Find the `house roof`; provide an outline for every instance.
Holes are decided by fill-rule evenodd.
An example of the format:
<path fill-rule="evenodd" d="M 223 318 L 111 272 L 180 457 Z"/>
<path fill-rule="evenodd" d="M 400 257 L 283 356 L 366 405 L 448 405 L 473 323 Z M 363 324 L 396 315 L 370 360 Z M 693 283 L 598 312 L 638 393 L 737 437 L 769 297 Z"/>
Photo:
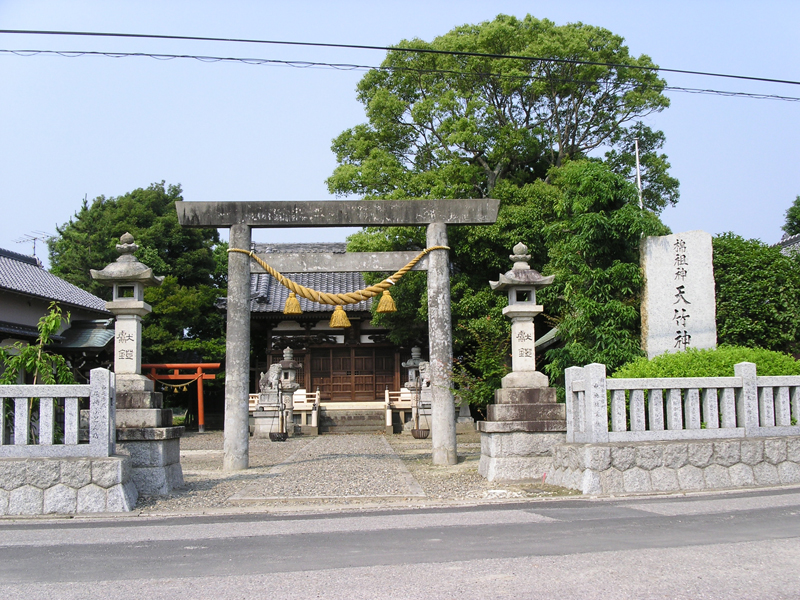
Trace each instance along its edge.
<path fill-rule="evenodd" d="M 73 350 L 99 350 L 106 347 L 115 338 L 114 319 L 100 319 L 89 321 L 75 321 L 71 323 L 71 327 L 62 333 L 63 341 L 59 344 L 55 345 L 54 348 L 64 350 L 68 349 Z"/>
<path fill-rule="evenodd" d="M 28 256 L 0 248 L 0 290 L 5 290 L 20 294 L 37 297 L 46 300 L 53 300 L 65 304 L 101 313 L 105 315 L 109 314 L 105 307 L 105 301 L 74 285 L 46 271 L 36 257 Z"/>
<path fill-rule="evenodd" d="M 780 247 L 780 252 L 787 256 L 793 253 L 800 251 L 800 234 L 790 236 L 785 233 L 780 242 L 776 245 Z"/>
<path fill-rule="evenodd" d="M 326 273 L 285 273 L 286 277 L 303 286 L 311 289 L 334 294 L 354 292 L 367 287 L 361 273 L 353 272 L 330 272 Z M 290 291 L 268 274 L 252 274 L 251 279 L 251 313 L 259 313 L 282 312 Z M 298 297 L 303 312 L 332 312 L 335 307 L 331 305 L 317 303 Z M 372 299 L 366 299 L 362 302 L 343 306 L 347 312 L 370 311 Z"/>

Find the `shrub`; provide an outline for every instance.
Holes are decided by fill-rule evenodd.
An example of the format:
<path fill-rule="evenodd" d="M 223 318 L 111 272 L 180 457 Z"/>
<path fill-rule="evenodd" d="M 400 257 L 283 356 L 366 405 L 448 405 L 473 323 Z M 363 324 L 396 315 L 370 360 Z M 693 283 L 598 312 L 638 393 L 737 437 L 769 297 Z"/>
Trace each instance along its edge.
<path fill-rule="evenodd" d="M 641 358 L 628 363 L 619 368 L 611 377 L 618 378 L 641 378 L 734 376 L 734 365 L 741 362 L 751 362 L 757 365 L 757 374 L 761 376 L 800 375 L 800 363 L 790 355 L 764 349 L 722 345 L 716 349 L 689 349 L 684 352 L 660 355 L 650 360 Z"/>

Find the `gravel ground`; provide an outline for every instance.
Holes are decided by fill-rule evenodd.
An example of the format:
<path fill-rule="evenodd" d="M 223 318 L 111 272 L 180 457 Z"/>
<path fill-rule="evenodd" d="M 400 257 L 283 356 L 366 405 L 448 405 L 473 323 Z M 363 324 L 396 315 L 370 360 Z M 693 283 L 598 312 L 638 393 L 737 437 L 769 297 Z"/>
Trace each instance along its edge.
<path fill-rule="evenodd" d="M 578 493 L 553 486 L 538 484 L 513 485 L 487 481 L 477 473 L 480 454 L 480 437 L 477 431 L 458 435 L 459 463 L 452 466 L 432 466 L 430 440 L 416 440 L 407 435 L 330 435 L 315 437 L 296 437 L 281 443 L 260 439 L 250 439 L 250 469 L 234 473 L 222 473 L 222 432 L 188 433 L 181 439 L 181 459 L 186 486 L 167 497 L 140 498 L 136 510 L 144 514 L 230 510 L 272 510 L 358 508 L 389 506 L 424 506 L 483 502 L 519 498 L 542 497 Z"/>

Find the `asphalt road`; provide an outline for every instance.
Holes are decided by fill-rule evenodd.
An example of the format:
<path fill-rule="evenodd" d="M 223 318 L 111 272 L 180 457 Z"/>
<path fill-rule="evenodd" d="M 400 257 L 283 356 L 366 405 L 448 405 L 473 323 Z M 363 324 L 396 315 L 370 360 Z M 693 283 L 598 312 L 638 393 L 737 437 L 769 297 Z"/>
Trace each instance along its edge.
<path fill-rule="evenodd" d="M 800 598 L 800 489 L 755 492 L 684 497 L 607 500 L 569 499 L 461 508 L 290 515 L 258 514 L 148 518 L 141 517 L 0 521 L 0 598 L 137 598 L 149 600 L 164 598 L 428 598 L 690 598 Z"/>

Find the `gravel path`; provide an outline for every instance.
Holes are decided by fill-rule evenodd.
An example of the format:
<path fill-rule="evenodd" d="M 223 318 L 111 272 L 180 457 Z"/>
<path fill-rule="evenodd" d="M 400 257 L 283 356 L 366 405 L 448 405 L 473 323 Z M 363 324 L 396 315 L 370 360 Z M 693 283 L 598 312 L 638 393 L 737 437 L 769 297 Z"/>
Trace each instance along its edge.
<path fill-rule="evenodd" d="M 459 464 L 451 466 L 432 466 L 430 440 L 416 440 L 406 435 L 328 435 L 316 437 L 296 437 L 281 443 L 260 439 L 250 439 L 250 469 L 228 474 L 222 471 L 223 432 L 187 433 L 181 440 L 181 460 L 186 486 L 167 497 L 140 498 L 136 509 L 143 514 L 237 510 L 288 510 L 360 508 L 388 506 L 424 506 L 469 503 L 570 494 L 574 492 L 547 485 L 513 485 L 487 481 L 477 473 L 480 454 L 480 438 L 477 432 L 458 435 Z"/>

